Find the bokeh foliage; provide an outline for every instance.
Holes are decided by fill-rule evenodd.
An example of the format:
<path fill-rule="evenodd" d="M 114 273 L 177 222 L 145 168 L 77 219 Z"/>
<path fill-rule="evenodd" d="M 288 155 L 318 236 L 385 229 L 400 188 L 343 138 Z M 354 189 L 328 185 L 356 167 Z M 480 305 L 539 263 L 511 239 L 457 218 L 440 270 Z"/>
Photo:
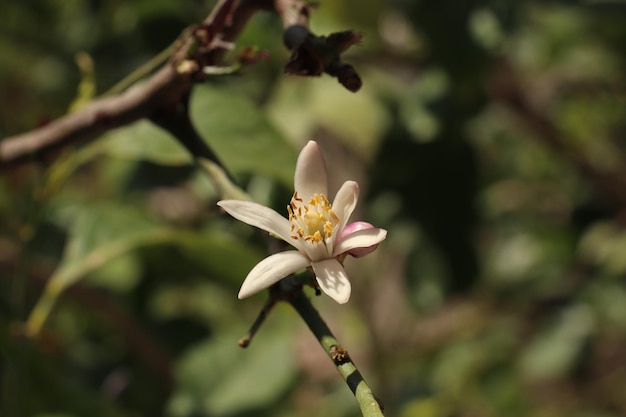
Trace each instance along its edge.
<path fill-rule="evenodd" d="M 522 416 L 612 417 L 626 414 L 626 242 L 620 180 L 626 171 L 626 55 L 626 2 L 618 0 L 556 1 L 323 1 L 311 20 L 316 33 L 352 28 L 365 32 L 364 43 L 346 55 L 364 78 L 363 90 L 353 95 L 327 76 L 309 80 L 281 75 L 288 55 L 281 44 L 280 21 L 270 14 L 256 16 L 238 41 L 239 46 L 255 45 L 270 51 L 270 58 L 245 69 L 240 75 L 214 77 L 194 92 L 190 113 L 197 128 L 235 178 L 256 200 L 282 211 L 290 196 L 295 156 L 307 138 L 320 142 L 336 186 L 345 179 L 357 179 L 363 188 L 358 217 L 389 230 L 388 239 L 371 256 L 347 264 L 355 288 L 350 303 L 340 307 L 321 297 L 314 301 L 391 414 L 403 417 Z M 32 167 L 6 172 L 0 179 L 0 345 L 2 356 L 2 416 L 340 416 L 359 415 L 353 397 L 295 313 L 286 304 L 277 307 L 247 351 L 236 346 L 265 300 L 262 294 L 240 302 L 235 295 L 248 270 L 267 253 L 269 239 L 221 214 L 215 204 L 219 196 L 181 147 L 167 134 L 145 121 L 112 132 L 89 144 L 68 150 L 48 170 Z M 108 87 L 165 47 L 188 25 L 202 19 L 214 4 L 197 1 L 5 1 L 0 4 L 0 135 L 7 136 L 39 126 Z M 36 341 L 26 337 L 25 319 L 45 299 L 52 310 Z"/>

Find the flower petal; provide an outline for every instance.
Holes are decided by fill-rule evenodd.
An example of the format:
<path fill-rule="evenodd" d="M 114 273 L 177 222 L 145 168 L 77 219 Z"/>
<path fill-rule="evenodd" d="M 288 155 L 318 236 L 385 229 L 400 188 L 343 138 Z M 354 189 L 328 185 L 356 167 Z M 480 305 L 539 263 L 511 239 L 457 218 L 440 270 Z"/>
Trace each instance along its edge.
<path fill-rule="evenodd" d="M 341 232 L 341 238 L 343 238 L 355 232 L 361 230 L 372 229 L 375 227 L 374 226 L 367 222 L 361 221 L 356 221 L 346 225 Z"/>
<path fill-rule="evenodd" d="M 298 195 L 305 200 L 310 199 L 315 193 L 327 195 L 327 173 L 324 159 L 318 145 L 315 141 L 309 141 L 301 151 L 297 160 L 294 178 L 294 188 Z"/>
<path fill-rule="evenodd" d="M 328 247 L 322 242 L 315 243 L 299 240 L 298 243 L 303 247 L 299 250 L 305 254 L 312 261 L 317 261 L 323 259 L 327 259 L 332 257 L 332 247 Z"/>
<path fill-rule="evenodd" d="M 359 193 L 359 185 L 354 181 L 346 181 L 338 191 L 332 203 L 333 210 L 339 219 L 337 231 L 340 233 L 346 225 L 357 204 Z"/>
<path fill-rule="evenodd" d="M 343 304 L 349 300 L 351 292 L 351 285 L 348 279 L 348 277 L 343 267 L 336 259 L 333 258 L 311 263 L 311 265 L 316 276 L 317 281 L 322 291 L 332 298 L 338 303 Z"/>
<path fill-rule="evenodd" d="M 259 291 L 269 287 L 288 275 L 306 267 L 311 263 L 308 258 L 297 251 L 287 251 L 275 254 L 268 257 L 259 262 L 249 273 L 243 283 L 239 292 L 238 297 L 240 299 L 248 297 Z"/>
<path fill-rule="evenodd" d="M 357 248 L 367 248 L 378 244 L 386 238 L 387 233 L 386 229 L 376 228 L 366 229 L 357 231 L 345 237 L 335 245 L 333 256 L 337 256 L 344 253 Z"/>
<path fill-rule="evenodd" d="M 275 211 L 260 204 L 248 201 L 234 200 L 220 200 L 217 204 L 233 217 L 245 223 L 278 236 L 285 241 L 299 249 L 302 249 L 302 245 L 296 240 L 291 238 L 290 226 L 290 222 Z"/>

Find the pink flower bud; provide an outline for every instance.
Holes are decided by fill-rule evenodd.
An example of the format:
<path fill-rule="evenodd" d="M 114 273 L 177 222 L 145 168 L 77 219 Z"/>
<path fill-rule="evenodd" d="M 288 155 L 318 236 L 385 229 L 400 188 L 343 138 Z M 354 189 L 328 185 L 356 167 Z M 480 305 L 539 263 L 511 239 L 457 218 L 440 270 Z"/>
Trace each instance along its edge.
<path fill-rule="evenodd" d="M 345 226 L 341 233 L 340 237 L 340 241 L 344 238 L 356 232 L 361 230 L 365 230 L 375 228 L 372 224 L 365 222 L 361 221 L 357 221 L 349 224 Z M 357 248 L 348 251 L 347 253 L 356 258 L 362 257 L 374 251 L 378 246 L 378 244 L 367 247 Z"/>

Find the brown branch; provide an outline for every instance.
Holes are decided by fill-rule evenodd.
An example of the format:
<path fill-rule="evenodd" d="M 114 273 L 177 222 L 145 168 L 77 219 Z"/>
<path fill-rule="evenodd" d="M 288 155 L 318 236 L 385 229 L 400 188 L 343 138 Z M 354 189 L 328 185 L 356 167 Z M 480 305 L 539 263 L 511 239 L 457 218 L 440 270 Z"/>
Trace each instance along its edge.
<path fill-rule="evenodd" d="M 186 88 L 184 81 L 176 73 L 170 65 L 164 67 L 145 83 L 113 97 L 98 99 L 94 101 L 82 110 L 65 116 L 37 129 L 5 139 L 0 144 L 0 167 L 31 161 L 48 160 L 61 148 L 70 145 L 84 142 L 114 128 L 131 123 L 148 115 L 164 101 L 174 97 Z"/>
<path fill-rule="evenodd" d="M 186 111 L 187 99 L 195 83 L 203 80 L 202 67 L 218 64 L 225 52 L 224 44 L 235 40 L 252 15 L 261 10 L 277 12 L 286 27 L 294 24 L 307 25 L 310 7 L 300 0 L 221 0 L 202 24 L 187 31 L 181 38 L 171 60 L 150 77 L 147 81 L 115 96 L 96 99 L 82 110 L 62 117 L 42 127 L 0 141 L 0 169 L 28 162 L 46 162 L 54 158 L 62 148 L 83 143 L 95 138 L 105 132 L 144 118 L 154 121 L 174 134 L 193 155 L 215 160 L 211 151 L 197 140 L 198 135 L 186 142 L 182 133 L 190 133 L 193 129 L 187 118 L 182 116 L 181 111 Z M 181 121 L 183 126 L 177 126 L 177 121 Z"/>

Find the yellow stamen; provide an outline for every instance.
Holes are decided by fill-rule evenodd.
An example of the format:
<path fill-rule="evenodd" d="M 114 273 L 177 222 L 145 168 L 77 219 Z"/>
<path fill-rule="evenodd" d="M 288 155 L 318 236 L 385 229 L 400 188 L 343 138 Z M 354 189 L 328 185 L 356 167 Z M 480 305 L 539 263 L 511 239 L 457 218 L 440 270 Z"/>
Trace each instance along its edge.
<path fill-rule="evenodd" d="M 314 194 L 306 204 L 302 198 L 300 198 L 296 192 L 287 207 L 291 224 L 292 238 L 297 239 L 302 239 L 313 244 L 322 243 L 326 243 L 326 240 L 332 236 L 339 219 L 332 209 L 332 206 L 325 195 L 321 194 Z"/>

